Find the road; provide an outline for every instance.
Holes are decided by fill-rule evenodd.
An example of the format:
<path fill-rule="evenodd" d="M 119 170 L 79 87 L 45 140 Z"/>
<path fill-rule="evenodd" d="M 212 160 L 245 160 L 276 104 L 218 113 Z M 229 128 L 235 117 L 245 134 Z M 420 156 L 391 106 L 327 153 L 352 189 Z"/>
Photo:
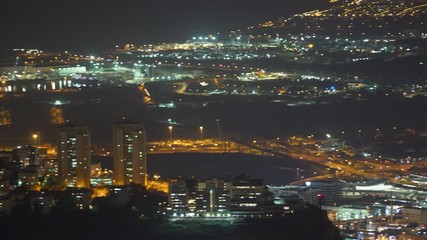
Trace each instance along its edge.
<path fill-rule="evenodd" d="M 332 178 L 365 178 L 372 179 L 385 178 L 392 182 L 402 184 L 410 184 L 419 186 L 419 184 L 414 184 L 404 177 L 396 178 L 396 175 L 402 176 L 406 176 L 408 171 L 414 164 L 386 163 L 381 163 L 375 159 L 360 157 L 349 156 L 348 154 L 340 154 L 340 151 L 332 152 L 327 152 L 314 149 L 308 145 L 300 145 L 298 146 L 280 143 L 278 140 L 262 139 L 254 140 L 249 143 L 238 142 L 229 140 L 225 141 L 216 139 L 192 140 L 177 139 L 170 141 L 159 141 L 147 143 L 148 150 L 148 154 L 194 153 L 240 153 L 253 155 L 283 158 L 289 157 L 314 164 L 319 167 L 319 171 L 316 176 L 309 178 L 304 178 L 293 183 L 299 184 L 304 182 Z"/>
<path fill-rule="evenodd" d="M 394 183 L 402 184 L 419 185 L 412 182 L 405 178 L 396 178 L 397 175 L 402 176 L 407 176 L 410 168 L 414 166 L 412 163 L 398 163 L 382 162 L 377 159 L 350 156 L 347 154 L 340 154 L 343 152 L 338 149 L 333 152 L 327 152 L 314 149 L 311 144 L 303 144 L 296 146 L 287 144 L 283 144 L 276 140 L 260 139 L 262 140 L 254 141 L 248 146 L 261 151 L 268 151 L 269 153 L 285 155 L 289 156 L 293 158 L 311 162 L 325 167 L 325 171 L 324 175 L 315 177 L 311 180 L 317 180 L 331 178 L 331 174 L 338 178 L 355 177 L 359 178 L 361 177 L 371 179 L 385 178 Z M 308 181 L 311 179 L 304 179 L 304 181 Z M 296 181 L 297 184 L 303 180 L 299 181 Z"/>

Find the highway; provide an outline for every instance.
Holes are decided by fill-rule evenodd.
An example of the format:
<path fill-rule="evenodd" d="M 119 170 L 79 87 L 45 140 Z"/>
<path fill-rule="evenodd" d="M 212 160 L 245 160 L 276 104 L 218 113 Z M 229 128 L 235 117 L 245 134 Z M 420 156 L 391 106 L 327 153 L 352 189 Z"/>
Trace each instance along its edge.
<path fill-rule="evenodd" d="M 403 184 L 415 185 L 419 186 L 421 184 L 415 184 L 407 179 L 408 170 L 415 165 L 412 163 L 394 163 L 371 158 L 350 156 L 353 154 L 345 154 L 338 148 L 337 150 L 328 152 L 312 148 L 314 144 L 305 144 L 308 142 L 313 140 L 308 139 L 304 139 L 304 144 L 297 145 L 283 144 L 276 140 L 260 139 L 262 140 L 255 140 L 248 146 L 261 151 L 267 151 L 270 153 L 284 155 L 297 159 L 311 162 L 325 167 L 324 175 L 314 177 L 309 179 L 305 179 L 294 182 L 294 184 L 298 184 L 303 181 L 318 180 L 330 178 L 334 177 L 339 178 L 365 178 L 372 179 L 385 178 L 394 183 Z M 395 177 L 398 175 L 404 177 Z"/>
<path fill-rule="evenodd" d="M 313 148 L 312 144 L 293 145 L 284 143 L 277 140 L 265 139 L 259 139 L 244 143 L 239 141 L 213 139 L 193 140 L 176 139 L 171 141 L 156 141 L 147 143 L 147 154 L 197 153 L 215 154 L 226 153 L 240 153 L 253 155 L 274 157 L 281 158 L 292 158 L 311 163 L 318 166 L 319 170 L 313 177 L 300 179 L 292 184 L 300 184 L 306 181 L 310 181 L 334 178 L 343 179 L 357 179 L 364 178 L 373 179 L 384 178 L 395 183 L 421 186 L 410 181 L 407 177 L 408 170 L 415 165 L 408 163 L 403 164 L 399 163 L 382 162 L 377 159 L 351 156 L 351 154 L 346 154 L 339 150 L 328 152 Z"/>

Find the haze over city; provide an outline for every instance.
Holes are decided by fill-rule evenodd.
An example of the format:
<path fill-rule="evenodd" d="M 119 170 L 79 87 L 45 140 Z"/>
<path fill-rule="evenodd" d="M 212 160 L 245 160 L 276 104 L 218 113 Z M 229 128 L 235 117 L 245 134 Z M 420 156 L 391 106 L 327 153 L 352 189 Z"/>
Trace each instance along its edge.
<path fill-rule="evenodd" d="M 115 1 L 24 1 L 2 1 L 0 52 L 0 237 L 6 239 L 225 239 L 299 239 L 304 240 L 361 239 L 426 239 L 427 207 L 427 52 L 427 0 L 333 0 L 243 1 L 239 0 Z"/>
<path fill-rule="evenodd" d="M 91 51 L 108 49 L 115 45 L 130 42 L 138 42 L 142 43 L 157 42 L 183 41 L 195 34 L 208 34 L 230 30 L 261 22 L 327 5 L 327 1 L 317 0 L 270 0 L 262 1 L 252 0 L 248 1 L 238 0 L 185 0 L 171 1 L 167 0 L 155 1 L 139 1 L 133 0 L 115 1 L 109 0 L 105 1 L 95 0 L 86 1 L 80 0 L 68 0 L 59 2 L 50 0 L 35 1 L 29 0 L 7 0 L 2 3 L 3 9 L 9 9 L 0 16 L 2 23 L 2 30 L 6 36 L 0 40 L 7 47 L 45 48 L 59 50 L 84 50 Z"/>

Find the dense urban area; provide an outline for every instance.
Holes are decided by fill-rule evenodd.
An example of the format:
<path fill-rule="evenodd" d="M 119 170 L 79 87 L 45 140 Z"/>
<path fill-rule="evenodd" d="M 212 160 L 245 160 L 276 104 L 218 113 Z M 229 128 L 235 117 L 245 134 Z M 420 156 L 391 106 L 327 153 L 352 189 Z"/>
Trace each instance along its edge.
<path fill-rule="evenodd" d="M 150 239 L 427 239 L 427 36 L 427 0 L 331 0 L 328 8 L 287 16 L 231 31 L 189 37 L 188 41 L 151 44 L 128 43 L 112 46 L 110 51 L 95 53 L 22 48 L 0 51 L 0 223 L 6 230 L 20 224 L 30 225 L 27 231 L 5 233 L 6 239 L 24 239 L 48 223 L 55 229 L 44 234 L 45 239 L 141 239 L 134 236 L 145 236 Z M 69 232 L 68 225 L 81 230 Z M 76 224 L 72 219 L 83 218 Z"/>

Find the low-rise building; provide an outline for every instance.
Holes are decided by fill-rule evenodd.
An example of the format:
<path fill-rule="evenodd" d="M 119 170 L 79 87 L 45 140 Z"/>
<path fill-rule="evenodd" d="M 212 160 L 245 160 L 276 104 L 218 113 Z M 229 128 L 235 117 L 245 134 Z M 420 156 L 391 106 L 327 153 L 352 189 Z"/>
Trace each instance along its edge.
<path fill-rule="evenodd" d="M 130 199 L 130 188 L 127 186 L 111 186 L 109 190 L 109 194 L 108 198 L 109 198 L 112 205 L 120 206 L 124 206 L 128 204 Z"/>
<path fill-rule="evenodd" d="M 91 207 L 92 201 L 91 196 L 92 194 L 90 189 L 68 189 L 66 190 L 70 193 L 71 199 L 76 208 L 81 210 L 85 209 L 89 209 Z"/>
<path fill-rule="evenodd" d="M 188 199 L 188 192 L 186 187 L 186 183 L 185 179 L 181 178 L 177 178 L 175 179 L 171 179 L 169 185 L 168 205 L 170 210 L 174 213 L 183 213 L 188 211 L 188 205 L 187 207 Z"/>
<path fill-rule="evenodd" d="M 229 211 L 230 207 L 230 190 L 231 182 L 224 179 L 214 178 L 212 179 L 198 180 L 197 190 L 196 205 L 196 211 L 201 212 L 217 212 L 215 211 L 222 212 Z"/>
<path fill-rule="evenodd" d="M 31 211 L 34 212 L 38 212 L 45 215 L 51 214 L 50 213 L 55 202 L 53 197 L 51 194 L 42 191 L 42 192 L 34 192 L 30 198 Z"/>
<path fill-rule="evenodd" d="M 402 210 L 402 216 L 407 222 L 411 223 L 426 224 L 427 222 L 427 208 L 421 208 L 407 207 L 403 207 Z"/>
<path fill-rule="evenodd" d="M 23 170 L 18 173 L 18 177 L 20 185 L 27 188 L 28 189 L 34 190 L 39 189 L 41 185 L 39 179 L 41 175 L 40 167 L 37 165 L 27 165 Z"/>
<path fill-rule="evenodd" d="M 249 210 L 256 209 L 259 204 L 263 202 L 262 198 L 264 194 L 268 192 L 266 188 L 263 183 L 263 179 L 259 179 L 253 178 L 243 175 L 232 178 L 231 182 L 230 195 L 230 210 L 235 211 Z"/>

